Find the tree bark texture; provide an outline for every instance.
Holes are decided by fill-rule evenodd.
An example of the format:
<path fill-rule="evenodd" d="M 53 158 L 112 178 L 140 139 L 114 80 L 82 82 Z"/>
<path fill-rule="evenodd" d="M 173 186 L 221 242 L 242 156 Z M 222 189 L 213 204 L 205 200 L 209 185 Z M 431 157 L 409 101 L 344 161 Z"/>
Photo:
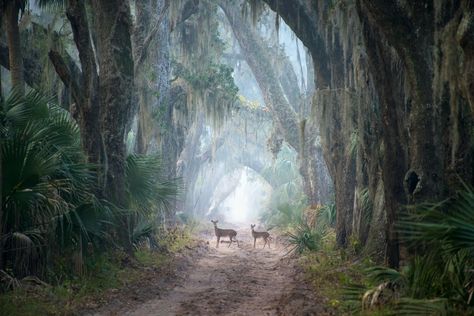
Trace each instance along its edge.
<path fill-rule="evenodd" d="M 105 184 L 105 178 L 106 170 L 101 168 L 105 161 L 105 157 L 102 134 L 100 123 L 101 106 L 99 97 L 100 93 L 99 88 L 99 78 L 94 51 L 92 46 L 90 28 L 88 21 L 84 2 L 76 0 L 69 0 L 66 12 L 66 15 L 70 23 L 73 34 L 74 41 L 78 50 L 81 70 L 76 67 L 74 62 L 70 62 L 64 61 L 65 57 L 58 52 L 53 50 L 50 51 L 49 56 L 58 75 L 61 79 L 66 87 L 71 90 L 72 97 L 75 103 L 72 106 L 72 112 L 77 111 L 77 120 L 79 124 L 81 132 L 81 143 L 89 162 L 96 164 L 99 168 L 99 183 L 100 191 L 102 191 Z"/>
<path fill-rule="evenodd" d="M 404 204 L 443 199 L 460 187 L 459 177 L 468 183 L 472 183 L 472 143 L 468 132 L 472 127 L 473 20 L 473 1 L 420 1 L 406 2 L 378 0 L 359 0 L 354 4 L 330 6 L 328 1 L 309 1 L 297 0 L 289 2 L 265 0 L 273 10 L 277 11 L 308 48 L 313 58 L 317 91 L 313 108 L 321 118 L 321 132 L 325 157 L 336 185 L 336 204 L 341 203 L 344 209 L 338 208 L 337 212 L 351 212 L 350 199 L 345 198 L 349 191 L 338 192 L 346 177 L 354 178 L 356 188 L 368 187 L 374 208 L 372 222 L 359 225 L 369 225 L 367 244 L 372 244 L 371 238 L 377 235 L 376 229 L 380 226 L 380 214 L 385 214 L 385 231 L 386 263 L 396 268 L 400 261 L 398 238 L 395 227 Z M 337 131 L 355 131 L 359 143 L 358 166 L 356 174 L 344 169 L 352 165 L 347 159 L 348 153 L 343 150 L 350 142 L 351 133 Z M 349 215 L 338 214 L 338 241 L 342 243 L 342 223 Z M 348 112 L 349 117 L 339 116 L 338 112 Z M 328 98 L 323 97 L 324 93 L 333 94 Z M 329 87 L 331 91 L 325 92 L 323 87 Z M 351 97 L 344 101 L 343 94 Z"/>
<path fill-rule="evenodd" d="M 228 20 L 233 30 L 233 32 L 240 45 L 242 51 L 259 85 L 266 104 L 274 115 L 274 119 L 280 131 L 282 132 L 285 139 L 295 150 L 299 151 L 300 146 L 299 139 L 299 127 L 297 117 L 295 112 L 288 102 L 279 83 L 278 77 L 274 70 L 274 68 L 270 62 L 271 59 L 259 40 L 255 37 L 255 33 L 248 24 L 242 21 L 241 11 L 235 4 L 231 4 L 226 1 L 220 1 L 219 4 L 225 13 Z"/>
<path fill-rule="evenodd" d="M 100 79 L 99 83 L 101 108 L 100 123 L 106 157 L 106 176 L 105 191 L 107 196 L 119 206 L 125 206 L 125 146 L 126 127 L 133 116 L 131 103 L 134 78 L 134 66 L 131 42 L 131 20 L 128 1 L 124 0 L 99 0 L 93 2 L 97 35 L 98 61 L 100 69 Z"/>
<path fill-rule="evenodd" d="M 126 129 L 133 114 L 131 105 L 134 73 L 131 42 L 131 22 L 128 2 L 124 0 L 110 1 L 93 1 L 94 13 L 91 18 L 93 26 L 89 24 L 84 2 L 75 0 L 69 0 L 66 13 L 67 17 L 70 22 L 75 43 L 78 50 L 81 67 L 81 71 L 75 69 L 74 65 L 67 64 L 59 53 L 54 51 L 50 51 L 50 58 L 58 74 L 66 86 L 72 90 L 72 95 L 79 113 L 78 118 L 81 129 L 82 143 L 90 161 L 96 163 L 101 169 L 100 187 L 105 196 L 119 207 L 124 207 L 125 201 L 124 165 L 125 161 L 125 139 Z M 92 39 L 96 39 L 95 51 Z"/>
<path fill-rule="evenodd" d="M 19 16 L 21 8 L 19 1 L 7 1 L 5 8 L 5 18 L 6 30 L 9 52 L 9 66 L 11 78 L 12 88 L 22 95 L 25 92 L 23 66 L 23 61 L 21 45 L 21 41 L 19 27 Z"/>
<path fill-rule="evenodd" d="M 225 1 L 220 1 L 220 5 L 227 17 L 243 53 L 245 59 L 252 71 L 262 92 L 266 106 L 270 109 L 278 130 L 283 136 L 286 142 L 298 152 L 300 170 L 304 184 L 304 190 L 310 204 L 321 204 L 322 179 L 321 175 L 325 170 L 317 161 L 316 135 L 313 124 L 308 124 L 308 128 L 303 128 L 295 110 L 301 101 L 297 82 L 289 82 L 285 80 L 281 80 L 283 76 L 277 73 L 272 63 L 273 57 L 268 52 L 268 48 L 263 46 L 263 42 L 247 22 L 243 21 L 240 9 L 235 4 L 231 4 Z M 284 68 L 288 70 L 291 66 L 287 61 Z M 302 127 L 306 132 L 301 132 Z"/>

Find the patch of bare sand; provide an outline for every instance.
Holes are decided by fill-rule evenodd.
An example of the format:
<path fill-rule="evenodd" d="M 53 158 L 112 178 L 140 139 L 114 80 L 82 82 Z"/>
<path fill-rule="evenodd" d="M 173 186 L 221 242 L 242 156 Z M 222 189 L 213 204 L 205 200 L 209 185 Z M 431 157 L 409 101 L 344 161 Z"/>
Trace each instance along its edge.
<path fill-rule="evenodd" d="M 239 233 L 240 248 L 235 244 L 220 244 L 219 248 L 215 249 L 215 239 L 209 240 L 210 246 L 207 251 L 198 259 L 188 265 L 187 271 L 182 271 L 184 280 L 176 280 L 176 286 L 163 295 L 159 295 L 155 298 L 139 304 L 119 309 L 104 309 L 95 315 L 131 315 L 135 316 L 160 315 L 332 315 L 331 311 L 325 308 L 322 298 L 315 297 L 314 292 L 303 280 L 303 274 L 291 259 L 281 259 L 286 250 L 281 246 L 272 244 L 272 249 L 262 249 L 262 244 L 257 241 L 257 248 L 253 249 L 253 240 L 248 232 L 241 229 Z"/>

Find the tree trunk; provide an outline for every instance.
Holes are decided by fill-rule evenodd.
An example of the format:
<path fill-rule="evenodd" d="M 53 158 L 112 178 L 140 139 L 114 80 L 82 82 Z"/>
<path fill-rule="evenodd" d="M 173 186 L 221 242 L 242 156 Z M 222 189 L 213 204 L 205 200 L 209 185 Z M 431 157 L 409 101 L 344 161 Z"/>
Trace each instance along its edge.
<path fill-rule="evenodd" d="M 410 112 L 409 122 L 410 142 L 410 173 L 406 175 L 419 178 L 414 186 L 414 191 L 409 192 L 413 201 L 437 200 L 443 195 L 443 147 L 441 143 L 441 139 L 435 131 L 441 127 L 441 122 L 436 114 L 438 109 L 433 100 L 433 53 L 432 48 L 434 44 L 434 11 L 433 2 L 428 0 L 415 2 L 407 6 L 413 7 L 414 16 L 409 17 L 403 12 L 399 4 L 394 1 L 378 0 L 361 1 L 366 13 L 370 17 L 373 24 L 396 50 L 403 62 L 407 80 L 411 88 L 408 92 L 412 102 Z"/>
<path fill-rule="evenodd" d="M 96 30 L 97 35 L 98 61 L 100 69 L 100 81 L 99 85 L 100 93 L 101 113 L 100 120 L 106 158 L 106 173 L 105 192 L 107 197 L 119 207 L 125 207 L 125 145 L 126 127 L 133 116 L 131 112 L 131 106 L 134 70 L 131 43 L 131 25 L 129 7 L 127 0 L 102 0 L 94 2 Z"/>
<path fill-rule="evenodd" d="M 187 135 L 183 151 L 181 153 L 177 163 L 177 177 L 183 180 L 184 188 L 184 194 L 182 198 L 182 202 L 178 206 L 178 210 L 190 212 L 193 209 L 191 201 L 195 183 L 199 172 L 199 164 L 195 158 L 199 155 L 200 139 L 203 131 L 204 119 L 203 114 L 199 113 L 193 125 L 194 125 L 190 130 Z"/>
<path fill-rule="evenodd" d="M 4 135 L 0 135 L 0 270 L 3 270 L 3 216 L 3 158 L 3 153 L 2 148 L 3 150 L 3 141 Z M 0 92 L 0 104 L 3 104 L 2 96 Z M 0 86 L 0 91 L 1 89 L 1 84 Z M 1 68 L 0 71 L 1 73 Z"/>
<path fill-rule="evenodd" d="M 3 92 L 2 77 L 2 70 L 0 67 L 0 102 L 4 101 L 3 100 Z M 1 19 L 0 22 L 1 24 Z M 1 29 L 0 31 L 1 33 Z"/>
<path fill-rule="evenodd" d="M 310 204 L 321 204 L 321 186 L 323 185 L 321 175 L 322 169 L 318 166 L 316 142 L 317 132 L 313 120 L 300 122 L 294 108 L 299 108 L 297 103 L 301 102 L 299 95 L 292 90 L 300 91 L 296 81 L 291 84 L 286 81 L 281 81 L 271 62 L 272 58 L 267 48 L 262 46 L 262 40 L 258 38 L 254 31 L 242 19 L 240 11 L 236 5 L 232 5 L 223 0 L 219 4 L 225 13 L 241 48 L 243 54 L 257 81 L 263 94 L 266 106 L 270 109 L 279 131 L 283 135 L 286 142 L 298 152 L 299 171 L 302 176 L 304 190 Z M 292 67 L 288 61 L 284 68 Z"/>
<path fill-rule="evenodd" d="M 145 0 L 141 1 L 135 1 L 135 16 L 134 29 L 132 38 L 133 42 L 133 52 L 135 64 L 135 98 L 138 104 L 137 127 L 137 132 L 134 151 L 140 154 L 145 154 L 148 150 L 147 146 L 148 130 L 154 127 L 148 122 L 152 120 L 152 116 L 149 111 L 148 107 L 151 102 L 151 92 L 148 85 L 146 72 L 144 70 L 144 63 L 150 59 L 150 57 L 141 63 L 137 64 L 140 55 L 142 54 L 144 41 L 150 30 L 152 9 L 151 0 Z"/>
<path fill-rule="evenodd" d="M 346 146 L 354 127 L 352 123 L 352 114 L 345 97 L 345 92 L 348 88 L 345 81 L 346 77 L 345 66 L 346 59 L 339 41 L 338 28 L 334 28 L 332 40 L 328 40 L 327 31 L 321 22 L 325 13 L 326 1 L 310 2 L 303 0 L 284 1 L 274 0 L 264 0 L 271 8 L 281 16 L 302 42 L 310 51 L 313 62 L 315 87 L 317 88 L 313 105 L 320 127 L 321 141 L 324 152 L 324 157 L 334 183 L 337 214 L 337 227 L 336 231 L 338 244 L 344 246 L 351 231 L 352 223 L 351 224 L 355 179 L 348 178 L 355 175 L 355 166 L 354 159 L 347 155 Z"/>
<path fill-rule="evenodd" d="M 162 158 L 166 169 L 168 179 L 172 179 L 176 177 L 176 163 L 179 155 L 177 145 L 177 133 L 174 126 L 173 109 L 173 105 L 170 99 L 171 58 L 170 55 L 170 29 L 169 10 L 167 10 L 166 15 L 161 24 L 158 34 L 158 52 L 156 68 L 158 76 L 155 88 L 159 93 L 157 106 L 163 109 L 165 114 L 160 123 L 162 136 L 161 147 Z M 165 6 L 165 0 L 158 0 L 158 12 Z M 151 139 L 156 142 L 156 140 Z"/>
<path fill-rule="evenodd" d="M 463 0 L 462 3 L 462 10 L 466 13 L 463 19 L 460 23 L 466 25 L 467 27 L 463 29 L 463 33 L 458 35 L 460 45 L 463 50 L 465 60 L 463 82 L 464 80 L 464 88 L 466 91 L 467 98 L 469 102 L 471 110 L 474 114 L 474 39 L 474 26 L 472 14 L 473 13 L 469 14 L 470 12 L 474 12 L 474 2 L 469 0 Z"/>
<path fill-rule="evenodd" d="M 78 51 L 81 67 L 80 71 L 70 58 L 64 59 L 57 51 L 50 51 L 49 56 L 55 68 L 57 73 L 67 88 L 71 90 L 72 97 L 75 103 L 71 105 L 71 113 L 77 120 L 79 124 L 81 132 L 81 143 L 89 161 L 98 167 L 99 183 L 99 194 L 103 194 L 103 188 L 105 183 L 103 166 L 105 158 L 102 135 L 100 124 L 100 114 L 101 106 L 99 96 L 99 80 L 94 51 L 92 46 L 87 16 L 84 2 L 76 0 L 69 0 L 66 15 L 70 22 L 74 40 Z"/>
<path fill-rule="evenodd" d="M 243 54 L 256 79 L 261 90 L 267 107 L 271 110 L 279 131 L 283 134 L 285 141 L 298 152 L 300 148 L 299 131 L 299 126 L 296 114 L 286 98 L 283 92 L 273 66 L 269 63 L 271 59 L 262 45 L 262 41 L 256 37 L 255 33 L 246 22 L 242 20 L 241 12 L 236 4 L 231 4 L 227 1 L 220 1 L 219 4 L 223 10 L 233 30 L 234 35 L 239 43 Z"/>
<path fill-rule="evenodd" d="M 20 10 L 19 1 L 7 1 L 5 12 L 6 21 L 6 30 L 8 42 L 10 70 L 12 87 L 19 94 L 23 95 L 25 91 L 23 69 L 23 60 L 22 55 L 20 35 L 18 22 Z"/>
<path fill-rule="evenodd" d="M 93 2 L 94 15 L 92 17 L 94 33 L 89 26 L 88 19 L 83 1 L 75 0 L 69 0 L 66 13 L 71 25 L 82 68 L 82 73 L 72 65 L 67 65 L 57 52 L 51 50 L 49 56 L 58 74 L 67 87 L 71 89 L 74 100 L 79 111 L 78 117 L 81 130 L 82 142 L 90 161 L 97 162 L 101 175 L 99 182 L 102 194 L 119 208 L 127 207 L 125 180 L 125 140 L 127 129 L 134 114 L 131 107 L 134 73 L 134 65 L 132 53 L 130 9 L 128 1 L 124 0 L 116 0 L 112 1 L 102 0 Z M 129 229 L 125 215 L 120 232 L 123 243 L 128 251 L 132 250 L 129 235 Z M 96 39 L 96 45 L 94 50 L 92 38 Z"/>
<path fill-rule="evenodd" d="M 2 78 L 2 70 L 0 66 L 0 102 L 2 102 L 3 95 Z M 0 13 L 0 34 L 4 33 L 3 32 L 3 14 Z M 0 60 L 2 55 L 0 51 Z M 1 239 L 1 234 L 0 237 Z M 1 62 L 0 64 L 1 66 Z M 1 198 L 0 200 L 1 202 Z M 1 222 L 1 218 L 0 220 Z"/>
<path fill-rule="evenodd" d="M 363 20 L 364 34 L 368 56 L 369 66 L 374 77 L 374 83 L 379 96 L 380 103 L 383 113 L 383 136 L 385 152 L 382 170 L 382 174 L 384 185 L 384 192 L 387 221 L 386 234 L 386 261 L 389 266 L 397 268 L 399 264 L 399 252 L 398 235 L 396 231 L 395 226 L 401 206 L 406 203 L 405 194 L 403 187 L 403 176 L 406 164 L 405 159 L 406 154 L 403 149 L 399 127 L 398 116 L 396 112 L 397 107 L 404 106 L 398 103 L 397 98 L 394 94 L 398 90 L 392 86 L 390 79 L 394 75 L 390 59 L 391 51 L 381 44 L 380 34 L 371 30 L 367 20 Z M 361 16 L 364 17 L 361 11 Z"/>
<path fill-rule="evenodd" d="M 125 140 L 127 133 L 127 129 L 134 114 L 132 108 L 132 94 L 134 83 L 134 65 L 131 40 L 131 20 L 129 3 L 125 0 L 99 0 L 93 2 L 95 32 L 97 36 L 97 54 L 100 73 L 99 87 L 100 95 L 100 129 L 102 134 L 105 154 L 105 178 L 104 193 L 106 198 L 120 208 L 127 208 L 125 178 L 125 169 L 126 151 Z M 131 254 L 133 249 L 130 237 L 129 216 L 123 216 L 119 234 L 126 251 Z"/>

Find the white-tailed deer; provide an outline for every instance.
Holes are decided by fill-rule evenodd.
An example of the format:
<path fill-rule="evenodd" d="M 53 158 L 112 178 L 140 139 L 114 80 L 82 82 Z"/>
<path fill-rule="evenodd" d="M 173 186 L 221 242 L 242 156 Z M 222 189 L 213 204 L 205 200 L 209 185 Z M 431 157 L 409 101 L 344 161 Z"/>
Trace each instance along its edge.
<path fill-rule="evenodd" d="M 262 238 L 265 242 L 265 243 L 263 247 L 264 249 L 268 242 L 269 249 L 270 247 L 270 242 L 271 238 L 269 233 L 267 232 L 258 232 L 254 230 L 255 225 L 253 224 L 251 225 L 252 235 L 254 239 L 254 249 L 256 246 L 256 241 L 258 238 Z"/>
<path fill-rule="evenodd" d="M 235 230 L 231 229 L 221 229 L 217 227 L 218 220 L 211 220 L 211 221 L 214 225 L 215 230 L 215 234 L 217 238 L 217 242 L 216 247 L 217 249 L 219 246 L 220 238 L 223 237 L 230 237 L 229 248 L 232 243 L 232 242 L 236 242 L 239 247 L 238 239 L 233 239 L 236 237 L 237 233 Z"/>

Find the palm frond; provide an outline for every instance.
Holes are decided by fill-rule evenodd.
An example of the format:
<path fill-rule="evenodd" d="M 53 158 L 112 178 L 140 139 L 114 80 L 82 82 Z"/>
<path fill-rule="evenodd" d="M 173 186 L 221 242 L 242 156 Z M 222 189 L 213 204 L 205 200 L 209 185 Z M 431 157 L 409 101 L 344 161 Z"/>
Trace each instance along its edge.
<path fill-rule="evenodd" d="M 162 170 L 162 166 L 159 157 L 155 156 L 130 155 L 127 159 L 126 164 L 126 181 L 130 208 L 142 213 L 149 213 L 155 210 L 161 211 L 166 209 L 176 197 L 178 193 L 178 187 L 176 181 L 165 179 Z"/>
<path fill-rule="evenodd" d="M 326 225 L 330 227 L 335 227 L 336 219 L 336 208 L 335 203 L 331 203 L 326 205 L 319 209 L 317 216 L 318 216 L 317 223 L 319 223 L 319 225 Z"/>
<path fill-rule="evenodd" d="M 95 177 L 91 165 L 87 164 L 79 142 L 79 128 L 67 112 L 52 104 L 49 99 L 39 92 L 33 91 L 24 96 L 13 94 L 3 101 L 1 109 L 1 121 L 3 141 L 0 149 L 2 153 L 2 194 L 4 233 L 9 239 L 4 241 L 4 251 L 8 254 L 6 258 L 19 274 L 34 273 L 39 263 L 31 264 L 35 259 L 47 257 L 47 253 L 59 245 L 67 247 L 77 247 L 77 240 L 83 237 L 87 239 L 94 231 L 94 225 L 101 222 L 102 214 L 93 217 L 92 221 L 86 221 L 91 215 L 84 212 L 81 206 L 90 204 L 94 199 Z M 54 232 L 61 225 L 68 232 L 69 243 L 63 243 Z M 14 250 L 19 248 L 23 249 L 22 253 Z M 62 224 L 58 219 L 63 219 Z"/>
<path fill-rule="evenodd" d="M 302 222 L 297 225 L 294 231 L 290 231 L 286 233 L 290 247 L 288 254 L 296 253 L 300 254 L 307 250 L 310 251 L 317 251 L 321 249 L 322 244 L 325 234 L 325 230 L 311 228 L 308 224 Z"/>
<path fill-rule="evenodd" d="M 406 298 L 402 298 L 396 303 L 395 308 L 394 315 L 411 315 L 415 316 L 422 315 L 452 315 L 456 314 L 456 311 L 449 307 L 447 299 L 420 299 Z"/>

